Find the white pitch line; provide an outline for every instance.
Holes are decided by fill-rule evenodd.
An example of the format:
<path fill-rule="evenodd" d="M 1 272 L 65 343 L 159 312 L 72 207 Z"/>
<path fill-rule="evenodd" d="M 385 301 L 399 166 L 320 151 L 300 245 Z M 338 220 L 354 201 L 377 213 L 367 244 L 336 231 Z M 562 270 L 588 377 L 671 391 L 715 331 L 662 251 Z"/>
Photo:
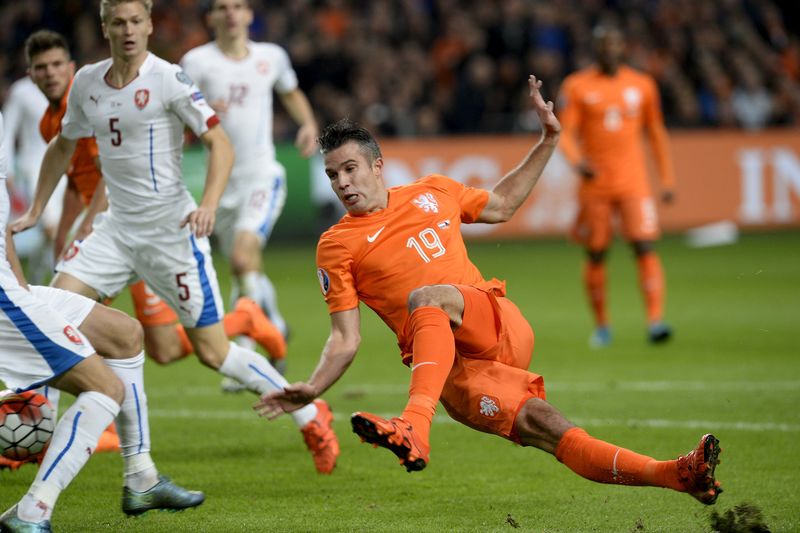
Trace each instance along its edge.
<path fill-rule="evenodd" d="M 786 433 L 793 432 L 800 432 L 800 424 L 769 422 L 728 421 L 677 420 L 655 419 L 620 419 L 570 418 L 572 422 L 580 426 L 593 427 L 642 427 L 688 429 L 719 430 L 727 430 L 753 432 L 773 431 Z M 246 420 L 259 421 L 257 414 L 246 408 L 238 410 L 150 409 L 150 418 L 174 419 L 223 420 Z M 434 416 L 434 422 L 447 424 L 456 422 L 447 416 Z M 349 420 L 350 413 L 337 412 L 333 414 L 337 420 Z M 380 417 L 387 418 L 398 415 L 396 413 L 377 413 Z"/>

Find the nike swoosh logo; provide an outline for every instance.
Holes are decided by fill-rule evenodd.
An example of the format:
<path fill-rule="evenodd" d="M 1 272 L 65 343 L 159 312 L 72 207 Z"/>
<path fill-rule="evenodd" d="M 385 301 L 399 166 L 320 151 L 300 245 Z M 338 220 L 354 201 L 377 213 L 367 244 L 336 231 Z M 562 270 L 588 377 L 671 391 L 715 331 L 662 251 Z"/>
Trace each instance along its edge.
<path fill-rule="evenodd" d="M 430 362 L 423 362 L 416 365 L 413 365 L 411 368 L 411 372 L 412 372 L 418 368 L 418 367 L 426 365 L 434 365 L 439 363 L 432 361 L 428 361 Z"/>
<path fill-rule="evenodd" d="M 373 242 L 374 242 L 385 228 L 385 226 L 382 226 L 377 232 L 372 235 L 368 235 L 367 238 L 368 242 L 372 243 Z"/>

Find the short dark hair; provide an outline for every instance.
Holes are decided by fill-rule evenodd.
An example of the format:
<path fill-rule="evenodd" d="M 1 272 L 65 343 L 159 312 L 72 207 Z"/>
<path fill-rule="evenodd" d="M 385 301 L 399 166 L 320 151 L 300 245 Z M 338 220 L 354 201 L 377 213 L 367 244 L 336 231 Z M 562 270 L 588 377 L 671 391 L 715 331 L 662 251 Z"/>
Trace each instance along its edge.
<path fill-rule="evenodd" d="M 64 36 L 56 32 L 48 30 L 39 30 L 29 36 L 25 43 L 25 52 L 28 64 L 32 63 L 33 58 L 37 55 L 55 48 L 59 48 L 64 50 L 69 57 L 70 53 L 68 44 Z"/>
<path fill-rule="evenodd" d="M 322 153 L 325 154 L 340 147 L 348 142 L 356 142 L 361 150 L 371 163 L 382 156 L 380 148 L 376 140 L 369 131 L 348 119 L 342 119 L 327 126 L 319 137 L 318 141 Z"/>

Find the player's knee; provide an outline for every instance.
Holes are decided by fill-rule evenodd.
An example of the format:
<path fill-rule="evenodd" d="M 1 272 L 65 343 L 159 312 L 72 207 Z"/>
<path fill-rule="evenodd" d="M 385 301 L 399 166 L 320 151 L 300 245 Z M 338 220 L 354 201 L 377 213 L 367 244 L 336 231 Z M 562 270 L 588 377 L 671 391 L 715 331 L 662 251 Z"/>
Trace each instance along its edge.
<path fill-rule="evenodd" d="M 409 293 L 408 300 L 408 309 L 409 313 L 420 307 L 426 307 L 430 306 L 435 307 L 442 307 L 443 302 L 440 293 L 435 286 L 425 286 L 413 290 Z"/>
<path fill-rule="evenodd" d="M 117 339 L 118 348 L 121 356 L 125 358 L 136 355 L 142 350 L 143 340 L 143 327 L 139 321 L 126 316 L 126 320 L 124 326 L 120 328 L 122 332 Z"/>
<path fill-rule="evenodd" d="M 533 446 L 553 454 L 564 433 L 574 425 L 565 418 L 557 409 L 547 402 L 538 398 L 531 398 L 522 406 L 515 422 L 516 430 L 522 444 L 528 446 Z"/>
<path fill-rule="evenodd" d="M 651 252 L 654 250 L 654 245 L 653 241 L 632 241 L 631 245 L 636 256 L 639 257 Z"/>
<path fill-rule="evenodd" d="M 589 261 L 594 264 L 600 264 L 604 262 L 606 258 L 607 252 L 606 248 L 599 250 L 587 250 L 587 257 Z"/>

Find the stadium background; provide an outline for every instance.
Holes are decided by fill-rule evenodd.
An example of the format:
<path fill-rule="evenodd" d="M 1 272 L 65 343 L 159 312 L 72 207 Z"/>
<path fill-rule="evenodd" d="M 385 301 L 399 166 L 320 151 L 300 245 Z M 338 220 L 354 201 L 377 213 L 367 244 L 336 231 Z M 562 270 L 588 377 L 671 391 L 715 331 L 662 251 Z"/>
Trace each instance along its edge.
<path fill-rule="evenodd" d="M 536 123 L 524 109 L 524 76 L 530 71 L 545 78 L 545 94 L 554 95 L 563 76 L 590 60 L 590 27 L 605 16 L 619 20 L 631 38 L 631 62 L 658 79 L 676 159 L 679 213 L 660 212 L 671 235 L 660 243 L 669 285 L 667 315 L 677 332 L 675 343 L 656 349 L 646 346 L 634 265 L 620 245 L 611 257 L 610 304 L 615 326 L 614 346 L 599 354 L 585 345 L 591 327 L 580 284 L 580 251 L 563 238 L 570 216 L 574 178 L 557 154 L 532 202 L 510 227 L 513 234 L 484 234 L 471 247 L 471 257 L 485 274 L 506 277 L 513 297 L 537 331 L 533 368 L 547 377 L 548 399 L 595 435 L 663 459 L 685 453 L 703 431 L 712 430 L 723 440 L 721 512 L 743 502 L 759 505 L 773 531 L 800 531 L 795 497 L 800 487 L 795 466 L 800 458 L 800 350 L 796 339 L 800 304 L 800 146 L 797 131 L 800 114 L 800 26 L 791 1 L 733 0 L 572 0 L 264 1 L 251 1 L 257 13 L 252 38 L 277 41 L 288 49 L 321 124 L 347 114 L 378 132 L 397 183 L 433 168 L 472 183 L 493 179 L 514 164 L 538 135 Z M 395 342 L 380 321 L 365 311 L 361 352 L 346 376 L 325 395 L 335 410 L 342 454 L 335 476 L 317 477 L 292 425 L 283 419 L 268 425 L 248 412 L 249 397 L 220 395 L 217 377 L 190 359 L 168 367 L 146 366 L 156 458 L 168 474 L 209 494 L 200 511 L 127 522 L 118 511 L 120 459 L 106 453 L 94 457 L 61 499 L 54 521 L 64 531 L 128 530 L 133 531 L 506 531 L 518 524 L 521 531 L 708 531 L 710 512 L 684 496 L 661 490 L 598 486 L 574 476 L 549 457 L 435 418 L 432 463 L 422 476 L 405 474 L 389 456 L 359 443 L 349 432 L 347 414 L 360 408 L 395 414 L 405 402 L 407 371 L 396 360 Z M 313 369 L 329 323 L 314 277 L 314 237 L 331 216 L 329 198 L 312 194 L 315 170 L 290 147 L 295 128 L 277 105 L 276 138 L 291 180 L 288 206 L 265 257 L 285 314 L 297 333 L 290 344 L 289 381 L 304 379 Z M 44 26 L 67 34 L 79 65 L 108 56 L 100 34 L 96 0 L 0 0 L 0 96 L 25 70 L 21 46 L 29 33 Z M 207 38 L 199 1 L 156 1 L 152 51 L 173 61 Z M 734 246 L 691 249 L 682 240 L 685 229 L 726 219 L 748 230 Z M 10 506 L 32 480 L 33 468 L 0 473 L 0 509 Z M 187 180 L 196 192 L 202 180 L 203 152 L 195 145 L 186 150 Z M 229 287 L 226 263 L 216 256 L 223 292 Z M 125 294 L 114 305 L 130 310 Z"/>

